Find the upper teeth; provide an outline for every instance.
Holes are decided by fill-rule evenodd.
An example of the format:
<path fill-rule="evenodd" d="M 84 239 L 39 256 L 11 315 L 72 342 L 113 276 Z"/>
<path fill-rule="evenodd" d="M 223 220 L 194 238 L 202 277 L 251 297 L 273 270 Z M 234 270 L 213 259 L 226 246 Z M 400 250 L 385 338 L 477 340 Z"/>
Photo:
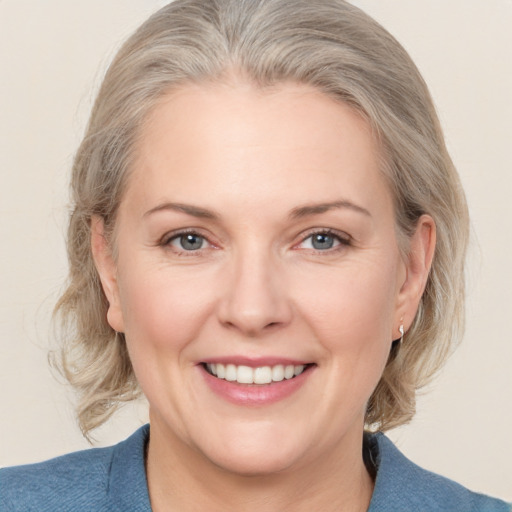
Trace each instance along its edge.
<path fill-rule="evenodd" d="M 229 364 L 208 364 L 206 365 L 209 372 L 221 379 L 229 381 L 235 381 L 242 384 L 267 384 L 273 382 L 278 382 L 286 379 L 290 379 L 302 373 L 305 369 L 305 365 L 284 365 L 266 366 L 253 368 L 248 366 Z"/>

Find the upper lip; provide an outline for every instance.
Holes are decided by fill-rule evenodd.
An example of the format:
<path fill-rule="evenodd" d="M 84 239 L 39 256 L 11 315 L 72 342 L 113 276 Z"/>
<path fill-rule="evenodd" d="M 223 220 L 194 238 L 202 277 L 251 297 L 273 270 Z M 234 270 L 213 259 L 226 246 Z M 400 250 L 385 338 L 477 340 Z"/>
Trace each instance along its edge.
<path fill-rule="evenodd" d="M 203 364 L 232 364 L 236 366 L 246 366 L 254 368 L 266 366 L 287 365 L 295 365 L 293 366 L 310 364 L 313 362 L 310 361 L 288 358 L 272 356 L 266 357 L 229 356 L 224 357 L 218 357 L 208 358 L 200 362 Z"/>

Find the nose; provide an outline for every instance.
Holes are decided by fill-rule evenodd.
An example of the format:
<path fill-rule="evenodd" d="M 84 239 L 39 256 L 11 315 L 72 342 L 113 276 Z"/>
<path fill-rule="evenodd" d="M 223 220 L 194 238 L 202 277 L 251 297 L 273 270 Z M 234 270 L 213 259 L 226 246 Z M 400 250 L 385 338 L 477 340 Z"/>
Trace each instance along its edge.
<path fill-rule="evenodd" d="M 225 327 L 236 330 L 248 337 L 257 337 L 286 326 L 291 321 L 293 310 L 282 270 L 270 254 L 258 254 L 254 251 L 246 251 L 251 254 L 241 254 L 231 262 L 231 267 L 219 307 L 219 320 Z"/>

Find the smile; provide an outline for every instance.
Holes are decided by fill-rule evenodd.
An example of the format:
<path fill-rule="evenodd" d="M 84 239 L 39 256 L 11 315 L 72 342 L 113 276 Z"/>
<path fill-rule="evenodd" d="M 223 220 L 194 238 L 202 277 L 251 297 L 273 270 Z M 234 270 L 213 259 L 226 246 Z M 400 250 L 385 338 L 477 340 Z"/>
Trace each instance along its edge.
<path fill-rule="evenodd" d="M 259 385 L 270 384 L 273 382 L 280 382 L 284 380 L 289 380 L 300 375 L 306 370 L 309 365 L 285 365 L 279 364 L 272 366 L 251 367 L 243 365 L 226 364 L 216 363 L 205 363 L 204 366 L 208 373 L 220 379 L 241 384 L 254 384 Z"/>

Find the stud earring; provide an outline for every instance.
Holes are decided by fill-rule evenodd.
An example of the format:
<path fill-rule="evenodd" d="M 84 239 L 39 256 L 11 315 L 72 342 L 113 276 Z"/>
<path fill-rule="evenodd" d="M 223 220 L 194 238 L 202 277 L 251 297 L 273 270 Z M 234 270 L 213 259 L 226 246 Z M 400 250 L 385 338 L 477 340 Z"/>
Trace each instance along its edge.
<path fill-rule="evenodd" d="M 399 342 L 399 343 L 401 346 L 403 342 L 404 332 L 404 327 L 402 323 L 399 328 L 399 331 L 401 336 Z"/>

